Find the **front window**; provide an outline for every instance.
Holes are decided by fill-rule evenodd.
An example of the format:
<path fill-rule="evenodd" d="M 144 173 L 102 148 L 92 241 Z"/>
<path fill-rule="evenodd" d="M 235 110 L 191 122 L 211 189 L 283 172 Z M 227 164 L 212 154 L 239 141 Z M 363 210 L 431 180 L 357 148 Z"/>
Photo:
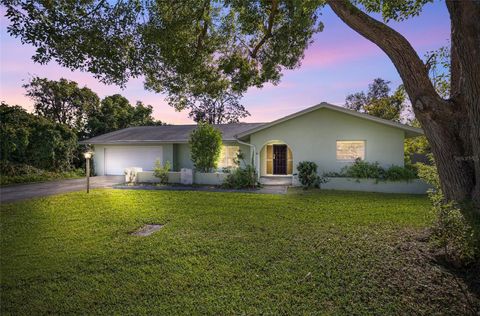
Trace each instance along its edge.
<path fill-rule="evenodd" d="M 222 146 L 222 150 L 220 156 L 220 158 L 218 164 L 218 168 L 236 167 L 235 160 L 239 151 L 239 146 Z"/>
<path fill-rule="evenodd" d="M 336 141 L 336 159 L 344 161 L 352 161 L 358 158 L 365 160 L 365 141 Z"/>

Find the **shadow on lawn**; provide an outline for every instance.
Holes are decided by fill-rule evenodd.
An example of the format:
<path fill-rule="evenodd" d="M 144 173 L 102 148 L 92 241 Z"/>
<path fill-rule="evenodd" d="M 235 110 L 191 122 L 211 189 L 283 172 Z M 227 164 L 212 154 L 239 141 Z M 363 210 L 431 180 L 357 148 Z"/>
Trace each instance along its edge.
<path fill-rule="evenodd" d="M 461 293 L 463 297 L 462 301 L 466 314 L 471 315 L 480 315 L 480 262 L 466 267 L 458 267 L 448 261 L 444 253 L 441 249 L 436 249 L 429 243 L 430 231 L 426 229 L 422 231 L 405 231 L 396 248 L 402 252 L 410 266 L 407 273 L 414 273 L 409 277 L 416 280 L 416 284 L 429 284 L 428 289 L 422 289 L 422 291 L 426 290 L 440 297 L 447 296 L 457 288 Z M 429 278 L 431 282 L 421 282 Z"/>

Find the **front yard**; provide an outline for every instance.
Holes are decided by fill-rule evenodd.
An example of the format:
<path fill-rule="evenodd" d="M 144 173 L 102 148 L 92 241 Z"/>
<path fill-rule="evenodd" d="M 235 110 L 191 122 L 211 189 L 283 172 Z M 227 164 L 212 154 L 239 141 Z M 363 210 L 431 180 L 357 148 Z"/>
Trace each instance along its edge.
<path fill-rule="evenodd" d="M 321 313 L 350 314 L 454 314 L 468 313 L 466 300 L 459 285 L 468 290 L 463 282 L 457 283 L 451 274 L 430 259 L 425 241 L 419 240 L 432 218 L 427 197 L 419 196 L 360 193 L 309 192 L 295 191 L 285 196 L 278 195 L 195 192 L 95 190 L 88 195 L 79 192 L 1 206 L 1 314 L 164 314 L 317 314 Z M 130 236 L 130 232 L 148 223 L 166 224 L 161 230 L 148 237 Z M 472 293 L 469 300 L 476 302 Z"/>

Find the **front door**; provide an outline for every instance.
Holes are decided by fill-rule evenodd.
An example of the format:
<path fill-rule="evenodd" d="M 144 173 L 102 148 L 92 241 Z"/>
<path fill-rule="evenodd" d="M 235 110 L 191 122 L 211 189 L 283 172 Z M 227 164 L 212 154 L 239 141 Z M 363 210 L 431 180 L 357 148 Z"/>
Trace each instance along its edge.
<path fill-rule="evenodd" d="M 287 145 L 273 145 L 273 174 L 276 175 L 286 175 L 287 173 Z"/>

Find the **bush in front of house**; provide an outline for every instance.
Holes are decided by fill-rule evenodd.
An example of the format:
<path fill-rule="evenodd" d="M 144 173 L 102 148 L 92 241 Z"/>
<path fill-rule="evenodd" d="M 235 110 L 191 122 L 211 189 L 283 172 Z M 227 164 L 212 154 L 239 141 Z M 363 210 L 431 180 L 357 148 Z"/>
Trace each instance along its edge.
<path fill-rule="evenodd" d="M 169 161 L 166 161 L 165 165 L 164 165 L 157 159 L 155 163 L 154 172 L 154 176 L 159 179 L 159 183 L 163 184 L 167 184 L 168 182 L 168 173 L 171 169 L 171 165 Z"/>
<path fill-rule="evenodd" d="M 300 161 L 297 166 L 298 174 L 298 178 L 300 182 L 305 189 L 307 189 L 311 187 L 318 187 L 320 183 L 320 178 L 318 174 L 317 173 L 317 165 L 315 162 L 307 161 Z"/>
<path fill-rule="evenodd" d="M 409 181 L 418 178 L 415 170 L 411 168 L 404 167 L 392 165 L 390 168 L 385 169 L 380 166 L 378 162 L 371 163 L 357 158 L 352 165 L 346 166 L 342 169 L 340 173 L 328 173 L 323 176 L 330 177 L 347 177 L 359 179 L 375 179 L 379 181 Z"/>
<path fill-rule="evenodd" d="M 201 172 L 209 172 L 213 169 L 217 168 L 217 164 L 220 157 L 222 145 L 222 137 L 221 133 L 218 129 L 207 123 L 199 123 L 198 127 L 191 132 L 189 142 L 191 150 L 191 159 L 195 168 Z"/>
<path fill-rule="evenodd" d="M 251 189 L 255 188 L 259 186 L 257 179 L 257 174 L 255 168 L 251 165 L 247 165 L 241 169 L 240 167 L 231 169 L 229 172 L 222 185 L 222 187 L 230 189 L 243 189 L 247 188 Z"/>

